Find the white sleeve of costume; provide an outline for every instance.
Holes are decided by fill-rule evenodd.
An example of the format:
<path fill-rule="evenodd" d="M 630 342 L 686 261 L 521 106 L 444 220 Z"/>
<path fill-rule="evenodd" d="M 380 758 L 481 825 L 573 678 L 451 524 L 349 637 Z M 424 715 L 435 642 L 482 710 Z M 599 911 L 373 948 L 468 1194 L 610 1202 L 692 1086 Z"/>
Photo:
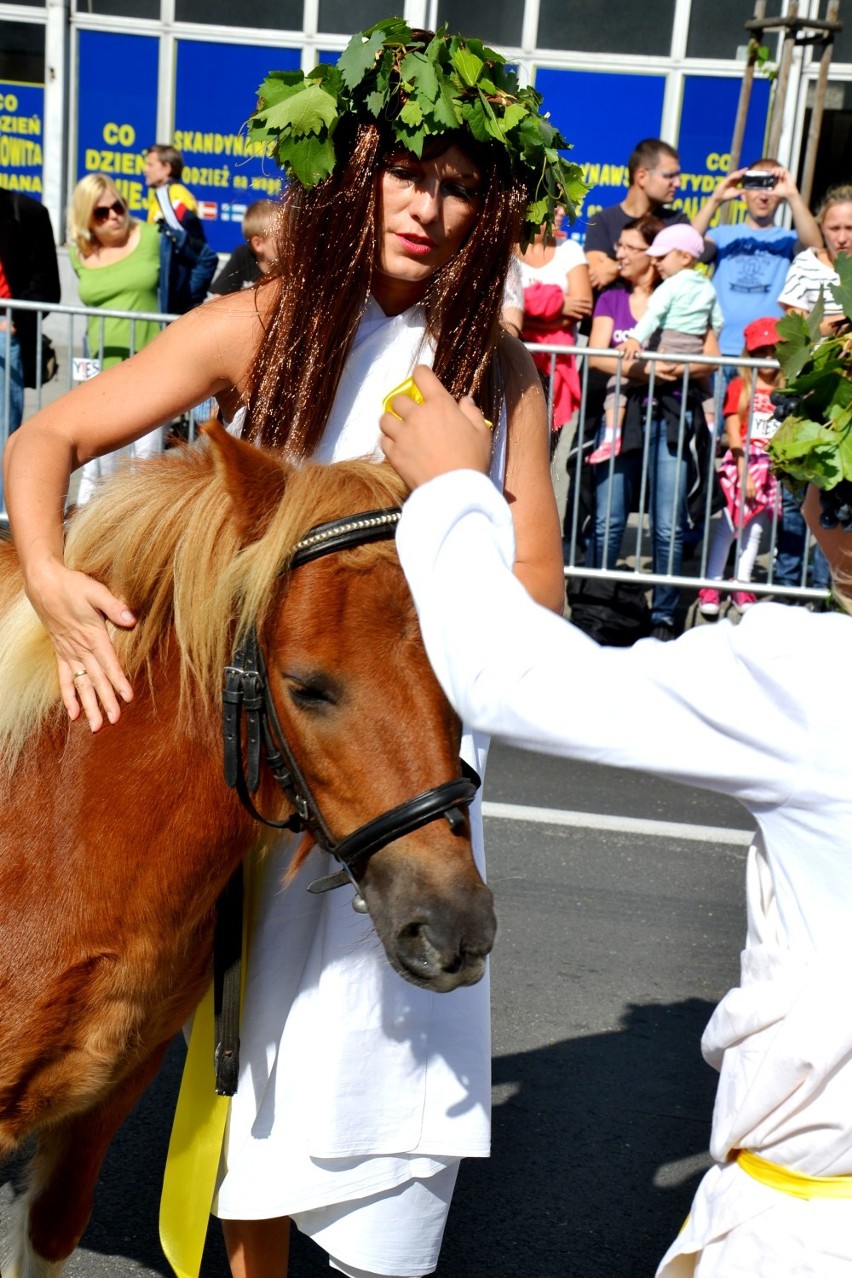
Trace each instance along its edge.
<path fill-rule="evenodd" d="M 734 795 L 751 808 L 781 802 L 794 789 L 800 758 L 803 713 L 789 688 L 795 657 L 773 634 L 779 614 L 799 611 L 765 606 L 752 610 L 739 626 L 699 627 L 671 644 L 647 639 L 628 649 L 603 648 L 567 622 L 536 604 L 513 575 L 514 539 L 510 510 L 486 476 L 459 470 L 423 485 L 406 502 L 397 537 L 400 558 L 415 600 L 427 651 L 446 694 L 466 723 L 519 745 L 549 753 L 642 770 Z"/>

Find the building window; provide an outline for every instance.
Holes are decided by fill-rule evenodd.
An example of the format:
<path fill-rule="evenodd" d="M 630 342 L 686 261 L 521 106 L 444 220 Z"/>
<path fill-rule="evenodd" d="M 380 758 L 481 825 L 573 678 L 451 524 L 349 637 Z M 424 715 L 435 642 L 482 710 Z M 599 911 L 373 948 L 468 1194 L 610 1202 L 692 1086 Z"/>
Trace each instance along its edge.
<path fill-rule="evenodd" d="M 597 53 L 604 49 L 609 53 L 666 56 L 670 55 L 674 5 L 674 0 L 658 0 L 653 4 L 638 7 L 632 0 L 609 0 L 604 7 L 596 0 L 541 0 L 537 45 L 542 48 Z"/>
<path fill-rule="evenodd" d="M 350 35 L 370 27 L 388 15 L 388 0 L 319 0 L 318 28 L 321 32 Z"/>
<path fill-rule="evenodd" d="M 438 25 L 447 25 L 451 32 L 457 32 L 467 37 L 474 37 L 491 44 L 519 46 L 522 38 L 523 5 L 516 0 L 439 0 L 438 13 Z M 558 2 L 564 4 L 564 0 Z"/>
<path fill-rule="evenodd" d="M 686 54 L 690 57 L 713 58 L 736 60 L 739 51 L 746 47 L 751 36 L 743 24 L 754 16 L 754 5 L 752 0 L 692 0 Z M 774 33 L 768 33 L 763 39 L 775 57 L 776 39 Z"/>
<path fill-rule="evenodd" d="M 9 22 L 3 21 L 0 25 L 0 80 L 43 85 L 45 72 L 44 40 L 46 36 L 42 24 Z"/>
<path fill-rule="evenodd" d="M 303 23 L 303 0 L 255 0 L 251 5 L 238 5 L 232 0 L 176 0 L 175 15 L 177 21 L 217 26 L 263 28 L 270 30 L 301 30 Z"/>
<path fill-rule="evenodd" d="M 159 20 L 160 16 L 160 0 L 77 0 L 76 7 L 77 14 L 89 14 L 106 15 L 131 18 Z"/>

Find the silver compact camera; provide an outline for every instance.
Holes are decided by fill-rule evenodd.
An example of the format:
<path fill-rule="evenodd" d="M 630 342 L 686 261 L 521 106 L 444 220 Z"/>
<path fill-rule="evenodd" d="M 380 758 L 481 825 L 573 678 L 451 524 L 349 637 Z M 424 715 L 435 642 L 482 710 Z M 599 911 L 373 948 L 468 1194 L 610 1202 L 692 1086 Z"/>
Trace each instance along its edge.
<path fill-rule="evenodd" d="M 743 189 L 762 190 L 774 189 L 777 179 L 775 174 L 769 171 L 761 169 L 762 170 L 748 170 L 743 174 L 740 185 Z"/>

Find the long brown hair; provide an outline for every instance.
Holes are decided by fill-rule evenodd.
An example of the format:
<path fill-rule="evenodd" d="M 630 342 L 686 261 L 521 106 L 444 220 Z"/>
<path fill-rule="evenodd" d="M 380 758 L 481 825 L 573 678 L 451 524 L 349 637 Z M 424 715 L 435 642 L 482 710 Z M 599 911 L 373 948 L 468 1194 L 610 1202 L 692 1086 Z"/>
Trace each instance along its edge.
<path fill-rule="evenodd" d="M 276 290 L 274 305 L 249 376 L 248 429 L 253 442 L 283 450 L 292 461 L 312 455 L 323 434 L 348 352 L 368 300 L 379 245 L 378 195 L 382 172 L 395 149 L 379 124 L 341 122 L 335 140 L 338 154 L 349 154 L 329 177 L 308 191 L 293 183 L 286 194 L 279 255 L 279 270 L 258 287 Z M 486 417 L 498 420 L 504 391 L 496 365 L 504 284 L 510 257 L 521 231 L 528 195 L 525 184 L 511 173 L 497 146 L 478 146 L 470 135 L 455 133 L 441 139 L 442 146 L 460 145 L 482 171 L 481 210 L 461 249 L 431 280 L 423 300 L 429 332 L 436 344 L 434 370 L 452 395 L 475 394 Z M 351 138 L 339 136 L 348 127 Z"/>

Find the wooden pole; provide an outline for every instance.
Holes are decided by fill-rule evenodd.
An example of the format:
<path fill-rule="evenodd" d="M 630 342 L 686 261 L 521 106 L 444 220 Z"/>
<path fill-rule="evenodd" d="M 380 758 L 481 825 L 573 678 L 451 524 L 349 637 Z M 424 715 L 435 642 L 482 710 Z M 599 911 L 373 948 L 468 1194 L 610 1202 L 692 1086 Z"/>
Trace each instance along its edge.
<path fill-rule="evenodd" d="M 799 0 L 791 0 L 787 17 L 791 25 L 784 28 L 784 38 L 775 89 L 769 132 L 766 145 L 766 154 L 775 159 L 779 146 L 788 84 L 796 36 L 796 20 L 798 16 Z"/>
<path fill-rule="evenodd" d="M 750 30 L 746 65 L 742 81 L 730 152 L 729 172 L 734 171 L 739 167 L 758 53 L 762 43 L 763 31 L 754 27 Z M 757 25 L 765 16 L 766 0 L 756 0 L 753 21 Z M 730 220 L 732 202 L 728 201 L 722 207 L 719 214 L 720 223 L 727 224 Z"/>
<path fill-rule="evenodd" d="M 818 78 L 816 83 L 806 147 L 800 190 L 805 204 L 809 205 L 811 201 L 818 144 L 821 131 L 833 44 L 833 32 L 827 32 L 824 40 Z M 827 22 L 837 23 L 839 12 L 839 0 L 829 0 L 826 15 Z"/>

